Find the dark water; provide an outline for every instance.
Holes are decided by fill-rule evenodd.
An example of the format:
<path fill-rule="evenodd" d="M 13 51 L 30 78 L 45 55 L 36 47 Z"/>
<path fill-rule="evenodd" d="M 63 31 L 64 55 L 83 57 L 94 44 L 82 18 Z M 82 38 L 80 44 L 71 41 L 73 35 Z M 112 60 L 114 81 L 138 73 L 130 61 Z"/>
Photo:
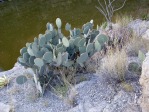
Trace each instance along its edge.
<path fill-rule="evenodd" d="M 74 27 L 82 27 L 83 24 L 93 19 L 96 27 L 97 24 L 101 25 L 100 24 L 104 21 L 105 21 L 102 15 L 96 10 L 95 5 L 98 5 L 96 0 L 13 0 L 10 2 L 6 1 L 2 3 L 0 1 L 0 68 L 7 70 L 13 67 L 13 66 L 17 60 L 17 57 L 20 55 L 19 52 L 22 47 L 26 45 L 24 43 L 33 41 L 34 36 L 35 38 L 40 33 L 44 33 L 46 23 L 49 22 L 55 23 L 55 19 L 58 17 L 62 19 L 63 25 L 63 30 L 65 25 L 68 21 Z M 135 17 L 139 17 L 149 12 L 148 8 L 149 6 L 149 0 L 127 0 L 127 3 L 123 10 L 119 11 L 117 14 L 121 13 L 130 15 L 131 14 Z M 64 31 L 64 32 L 67 36 L 67 32 Z"/>

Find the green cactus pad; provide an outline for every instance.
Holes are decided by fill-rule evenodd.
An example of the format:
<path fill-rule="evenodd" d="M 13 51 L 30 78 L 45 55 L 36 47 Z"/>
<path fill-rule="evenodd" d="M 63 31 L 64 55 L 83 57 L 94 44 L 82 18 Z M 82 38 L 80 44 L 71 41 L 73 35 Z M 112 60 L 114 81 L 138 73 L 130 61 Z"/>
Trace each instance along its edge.
<path fill-rule="evenodd" d="M 24 59 L 21 57 L 18 58 L 19 62 L 24 63 L 26 63 Z"/>
<path fill-rule="evenodd" d="M 39 45 L 38 47 L 37 43 L 33 42 L 32 46 L 32 50 L 37 52 L 38 50 L 39 52 Z"/>
<path fill-rule="evenodd" d="M 62 62 L 63 64 L 67 62 L 68 60 L 68 53 L 66 52 L 62 54 Z"/>
<path fill-rule="evenodd" d="M 34 66 L 34 61 L 35 57 L 33 56 L 32 55 L 29 59 L 29 62 L 30 66 Z"/>
<path fill-rule="evenodd" d="M 97 35 L 93 33 L 92 35 L 91 33 L 90 39 L 91 44 L 95 39 L 95 38 Z"/>
<path fill-rule="evenodd" d="M 31 44 L 32 43 L 26 43 L 26 47 L 29 47 Z"/>
<path fill-rule="evenodd" d="M 63 46 L 63 43 L 61 43 L 57 45 L 57 49 L 58 48 Z"/>
<path fill-rule="evenodd" d="M 43 67 L 40 67 L 39 72 L 41 75 L 44 75 L 45 66 L 41 66 Z"/>
<path fill-rule="evenodd" d="M 89 52 L 88 56 L 91 57 L 95 54 L 95 50 L 93 50 Z"/>
<path fill-rule="evenodd" d="M 88 53 L 86 52 L 82 54 L 81 53 L 80 57 L 77 58 L 77 63 L 80 63 L 78 64 L 86 62 L 89 57 L 88 58 Z"/>
<path fill-rule="evenodd" d="M 35 65 L 39 67 L 42 67 L 44 64 L 43 60 L 40 58 L 36 58 L 34 61 Z"/>
<path fill-rule="evenodd" d="M 71 26 L 68 22 L 65 26 L 66 31 L 67 31 L 71 30 Z"/>
<path fill-rule="evenodd" d="M 87 27 L 85 27 L 83 32 L 84 34 L 88 34 L 88 32 L 90 28 L 88 25 Z"/>
<path fill-rule="evenodd" d="M 98 41 L 101 45 L 102 46 L 109 41 L 109 37 L 103 34 L 99 35 L 98 35 L 97 39 Z"/>
<path fill-rule="evenodd" d="M 31 48 L 30 49 L 30 45 L 27 50 L 27 51 L 30 56 L 34 56 L 34 54 Z"/>
<path fill-rule="evenodd" d="M 40 50 L 42 51 L 35 52 L 34 56 L 35 54 L 35 57 L 39 58 L 43 57 L 44 53 L 44 51 Z"/>
<path fill-rule="evenodd" d="M 86 51 L 86 46 L 81 46 L 83 47 L 79 47 L 80 54 L 87 52 Z"/>
<path fill-rule="evenodd" d="M 74 61 L 68 61 L 62 64 L 66 67 L 71 67 L 74 63 Z"/>
<path fill-rule="evenodd" d="M 17 84 L 21 84 L 20 85 L 25 83 L 27 80 L 26 76 L 22 75 L 21 75 L 17 77 L 16 80 Z"/>
<path fill-rule="evenodd" d="M 101 51 L 101 44 L 97 41 L 95 41 L 94 46 L 95 44 L 95 49 L 97 52 Z"/>
<path fill-rule="evenodd" d="M 34 41 L 37 45 L 38 44 L 38 40 L 35 36 Z"/>
<path fill-rule="evenodd" d="M 56 46 L 58 43 L 59 45 L 59 38 L 60 37 L 56 36 L 52 39 L 52 44 Z"/>
<path fill-rule="evenodd" d="M 56 53 L 58 54 L 60 51 L 62 53 L 66 51 L 66 49 L 63 45 L 62 47 L 57 48 Z"/>
<path fill-rule="evenodd" d="M 132 72 L 139 73 L 139 71 L 141 75 L 141 66 L 136 62 L 131 62 L 130 64 L 129 62 L 128 69 L 131 73 Z"/>
<path fill-rule="evenodd" d="M 86 48 L 86 52 L 88 53 L 94 50 L 94 44 L 93 43 L 89 43 Z"/>
<path fill-rule="evenodd" d="M 78 46 L 80 47 L 84 46 L 84 45 L 86 42 L 86 38 L 83 38 L 79 41 Z"/>
<path fill-rule="evenodd" d="M 60 66 L 62 62 L 62 55 L 59 51 L 57 58 L 57 65 Z"/>
<path fill-rule="evenodd" d="M 56 19 L 56 24 L 59 29 L 61 28 L 62 24 L 61 19 L 59 18 Z"/>
<path fill-rule="evenodd" d="M 141 51 L 139 50 L 138 56 L 142 63 L 145 59 L 145 54 Z"/>
<path fill-rule="evenodd" d="M 42 49 L 41 47 L 41 51 L 43 52 L 44 55 L 47 51 L 48 52 L 50 51 L 46 48 L 44 47 Z"/>
<path fill-rule="evenodd" d="M 27 52 L 27 47 L 23 47 L 20 51 L 21 56 L 22 55 L 26 52 Z"/>
<path fill-rule="evenodd" d="M 51 23 L 48 22 L 46 26 L 47 28 L 48 29 L 46 30 L 53 31 L 53 27 Z"/>
<path fill-rule="evenodd" d="M 52 62 L 53 58 L 53 56 L 52 52 L 47 52 L 43 55 L 43 59 L 49 63 Z"/>
<path fill-rule="evenodd" d="M 52 34 L 49 32 L 46 34 L 45 35 L 46 41 L 49 42 L 52 38 Z"/>
<path fill-rule="evenodd" d="M 75 39 L 70 39 L 69 42 L 69 46 L 73 48 L 74 48 L 74 43 Z"/>
<path fill-rule="evenodd" d="M 41 36 L 39 39 L 39 44 L 42 48 L 45 44 L 46 42 L 46 40 L 45 36 Z"/>
<path fill-rule="evenodd" d="M 29 62 L 28 61 L 30 57 L 30 56 L 27 52 L 23 54 L 23 58 L 25 62 Z"/>
<path fill-rule="evenodd" d="M 50 51 L 52 51 L 52 49 L 50 45 L 44 45 L 44 47 L 48 49 Z"/>
<path fill-rule="evenodd" d="M 69 47 L 69 42 L 67 38 L 65 37 L 63 37 L 62 40 L 62 42 L 65 47 Z"/>
<path fill-rule="evenodd" d="M 74 28 L 73 32 L 73 36 L 80 36 L 81 32 L 80 29 L 76 28 L 78 29 Z"/>
<path fill-rule="evenodd" d="M 81 40 L 81 37 L 77 37 L 74 41 L 74 45 L 76 46 L 80 46 L 78 45 L 80 40 Z"/>

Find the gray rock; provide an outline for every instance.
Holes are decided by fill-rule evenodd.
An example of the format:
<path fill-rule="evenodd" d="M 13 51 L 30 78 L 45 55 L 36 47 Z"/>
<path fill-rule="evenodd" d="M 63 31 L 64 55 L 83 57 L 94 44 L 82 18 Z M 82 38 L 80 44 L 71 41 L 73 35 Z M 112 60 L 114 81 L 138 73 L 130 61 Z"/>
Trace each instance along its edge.
<path fill-rule="evenodd" d="M 0 102 L 0 112 L 10 112 L 11 108 L 9 105 L 3 104 L 5 103 Z"/>
<path fill-rule="evenodd" d="M 76 98 L 78 102 L 78 106 L 75 107 L 69 110 L 68 112 L 141 112 L 141 109 L 137 102 L 139 98 L 140 93 L 140 89 L 139 88 L 139 93 L 138 90 L 139 86 L 136 84 L 138 84 L 137 80 L 136 82 L 132 82 L 131 85 L 134 86 L 134 91 L 130 92 L 127 92 L 123 89 L 117 85 L 114 85 L 111 83 L 106 82 L 105 78 L 102 76 L 93 76 L 93 73 L 90 81 L 86 81 L 79 84 L 75 86 L 77 90 L 78 94 L 77 98 Z"/>
<path fill-rule="evenodd" d="M 140 104 L 142 108 L 142 112 L 149 112 L 149 96 L 148 98 L 149 94 L 149 54 L 148 56 L 149 53 L 149 52 L 148 52 L 144 61 L 143 62 L 142 69 L 142 73 L 140 79 L 140 83 L 142 87 L 143 91 L 142 89 L 142 96 L 140 98 Z"/>
<path fill-rule="evenodd" d="M 144 35 L 147 30 L 148 28 L 149 30 L 149 21 L 142 20 L 138 19 L 135 20 L 131 22 L 130 22 L 128 26 L 131 28 L 132 28 L 132 29 L 137 35 L 139 37 L 143 35 Z"/>

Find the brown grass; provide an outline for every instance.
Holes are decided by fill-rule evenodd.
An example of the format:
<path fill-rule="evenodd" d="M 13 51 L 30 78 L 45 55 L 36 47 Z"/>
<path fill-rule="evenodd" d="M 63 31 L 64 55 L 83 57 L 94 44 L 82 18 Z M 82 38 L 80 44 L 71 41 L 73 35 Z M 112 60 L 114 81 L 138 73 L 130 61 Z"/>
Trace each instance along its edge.
<path fill-rule="evenodd" d="M 126 92 L 132 92 L 134 89 L 132 85 L 128 83 L 124 82 L 123 83 L 122 81 L 121 86 Z"/>
<path fill-rule="evenodd" d="M 131 16 L 119 14 L 118 13 L 115 17 L 115 22 L 121 26 L 122 27 L 126 27 L 128 24 L 129 23 L 132 21 L 133 21 L 133 17 Z"/>
<path fill-rule="evenodd" d="M 102 61 L 101 67 L 98 68 L 97 72 L 103 71 L 101 72 L 105 74 L 106 78 L 110 79 L 114 79 L 118 81 L 120 81 L 124 80 L 124 77 L 127 70 L 127 61 L 128 63 L 127 58 L 128 58 L 125 50 L 123 49 L 120 51 L 117 49 L 114 53 L 111 49 L 107 55 Z"/>

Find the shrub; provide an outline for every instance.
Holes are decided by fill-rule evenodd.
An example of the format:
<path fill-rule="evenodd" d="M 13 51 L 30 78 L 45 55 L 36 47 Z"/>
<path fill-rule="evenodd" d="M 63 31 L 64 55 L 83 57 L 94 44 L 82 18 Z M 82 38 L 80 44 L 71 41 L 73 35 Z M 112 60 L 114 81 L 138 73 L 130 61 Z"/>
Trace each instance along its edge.
<path fill-rule="evenodd" d="M 124 15 L 122 16 L 121 14 L 117 14 L 115 18 L 116 23 L 122 27 L 127 27 L 130 22 L 133 21 L 133 17 L 132 16 Z"/>
<path fill-rule="evenodd" d="M 78 70 L 77 69 L 81 67 L 83 68 L 85 63 L 95 52 L 100 51 L 102 50 L 109 39 L 106 35 L 101 34 L 100 35 L 98 30 L 94 29 L 93 28 L 93 20 L 83 25 L 82 30 L 78 28 L 71 29 L 71 25 L 68 23 L 66 24 L 65 29 L 70 32 L 70 36 L 66 37 L 62 34 L 61 29 L 62 24 L 61 19 L 57 18 L 56 20 L 56 24 L 58 28 L 59 29 L 55 29 L 53 25 L 51 23 L 47 23 L 46 27 L 47 27 L 45 34 L 39 34 L 38 38 L 34 37 L 34 42 L 30 43 L 26 43 L 26 47 L 23 47 L 20 51 L 21 56 L 19 57 L 18 58 L 18 62 L 23 66 L 32 68 L 35 71 L 34 78 L 36 85 L 37 89 L 43 94 L 43 93 L 45 89 L 49 84 L 53 84 L 54 80 L 58 77 L 61 77 L 60 71 L 64 69 L 75 69 L 76 72 Z"/>
<path fill-rule="evenodd" d="M 110 79 L 118 81 L 123 81 L 125 78 L 125 74 L 127 70 L 127 61 L 128 63 L 127 58 L 128 58 L 126 53 L 124 49 L 123 49 L 120 51 L 118 50 L 115 52 L 114 53 L 112 52 L 108 54 L 107 55 L 102 61 L 101 67 L 98 68 L 97 72 L 103 71 L 102 72 L 106 78 L 106 79 Z"/>

